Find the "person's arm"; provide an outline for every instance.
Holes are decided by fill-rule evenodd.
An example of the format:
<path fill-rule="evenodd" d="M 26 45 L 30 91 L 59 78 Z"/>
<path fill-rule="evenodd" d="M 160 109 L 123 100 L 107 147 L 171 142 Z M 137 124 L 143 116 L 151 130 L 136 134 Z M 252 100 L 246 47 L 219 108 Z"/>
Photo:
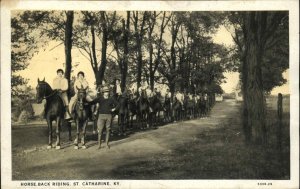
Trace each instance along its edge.
<path fill-rule="evenodd" d="M 78 87 L 78 84 L 79 83 L 78 80 L 75 80 L 75 82 L 74 82 L 74 92 L 75 92 L 75 94 L 77 94 L 78 90 L 77 88 Z M 77 86 L 77 87 L 76 86 Z"/>
<path fill-rule="evenodd" d="M 62 84 L 61 88 L 62 92 L 66 92 L 68 89 L 68 80 L 66 79 L 64 79 L 62 83 Z"/>

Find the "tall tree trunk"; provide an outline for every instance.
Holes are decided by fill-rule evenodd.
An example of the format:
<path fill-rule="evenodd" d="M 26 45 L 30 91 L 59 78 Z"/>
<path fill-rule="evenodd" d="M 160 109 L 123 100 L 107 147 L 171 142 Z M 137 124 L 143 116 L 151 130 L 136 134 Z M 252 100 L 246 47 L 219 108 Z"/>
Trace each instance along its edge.
<path fill-rule="evenodd" d="M 97 81 L 101 84 L 104 78 L 104 75 L 107 63 L 107 59 L 106 55 L 107 51 L 108 35 L 107 26 L 105 18 L 105 12 L 102 11 L 101 14 L 101 19 L 102 33 L 102 42 L 101 59 L 101 64 L 98 70 L 97 75 Z"/>
<path fill-rule="evenodd" d="M 263 90 L 262 75 L 261 68 L 261 64 L 263 52 L 261 41 L 259 39 L 260 35 L 259 28 L 262 24 L 260 21 L 259 16 L 260 13 L 255 12 L 251 12 L 246 14 L 244 22 L 246 31 L 246 52 L 245 63 L 244 63 L 247 67 L 247 80 L 245 88 L 246 95 L 244 100 L 246 101 L 248 110 L 247 114 L 248 118 L 248 127 L 252 127 L 252 132 L 253 142 L 259 144 L 266 143 L 266 136 L 265 113 L 265 102 Z"/>
<path fill-rule="evenodd" d="M 135 29 L 135 35 L 137 47 L 137 89 L 140 88 L 141 84 L 142 68 L 142 43 L 144 32 L 144 26 L 147 12 L 144 12 L 143 15 L 142 22 L 139 30 L 138 23 L 138 12 L 137 10 L 134 17 L 135 17 L 134 25 Z"/>
<path fill-rule="evenodd" d="M 128 47 L 128 37 L 130 29 L 130 11 L 127 11 L 127 17 L 126 24 L 125 26 L 125 22 L 123 19 L 123 24 L 124 42 L 124 51 L 122 64 L 121 75 L 121 87 L 122 93 L 125 90 L 126 86 L 126 82 L 128 67 L 128 56 L 129 52 Z"/>
<path fill-rule="evenodd" d="M 96 84 L 97 86 L 101 85 L 101 82 L 100 82 L 98 77 L 96 77 L 97 76 L 98 68 L 98 64 L 96 52 L 95 43 L 95 32 L 94 25 L 91 26 L 92 43 L 92 67 L 94 72 L 96 80 Z"/>
<path fill-rule="evenodd" d="M 141 42 L 139 38 L 139 37 L 135 40 L 137 40 L 137 52 L 138 50 L 137 54 L 138 52 L 137 63 L 137 89 L 139 89 L 141 85 L 142 68 L 142 55 Z"/>
<path fill-rule="evenodd" d="M 152 43 L 149 39 L 150 43 L 149 41 L 149 77 L 151 90 L 153 91 L 154 87 L 154 78 L 153 63 L 153 48 Z"/>
<path fill-rule="evenodd" d="M 66 16 L 67 16 L 66 20 L 65 31 L 65 39 L 64 43 L 65 49 L 65 76 L 68 81 L 70 81 L 71 70 L 72 66 L 72 58 L 71 54 L 72 46 L 72 34 L 73 26 L 74 12 L 72 11 L 67 11 Z"/>

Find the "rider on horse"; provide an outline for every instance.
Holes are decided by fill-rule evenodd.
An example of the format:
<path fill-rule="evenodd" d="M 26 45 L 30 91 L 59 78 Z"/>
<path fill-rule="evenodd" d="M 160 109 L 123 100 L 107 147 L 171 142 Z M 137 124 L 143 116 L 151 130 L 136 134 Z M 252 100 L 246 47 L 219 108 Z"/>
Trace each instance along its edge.
<path fill-rule="evenodd" d="M 83 88 L 85 89 L 87 93 L 86 97 L 86 101 L 89 102 L 93 101 L 93 100 L 89 94 L 88 96 L 88 89 L 89 91 L 88 83 L 84 77 L 84 72 L 80 71 L 81 72 L 78 72 L 76 81 L 75 81 L 74 85 L 75 95 L 71 98 L 69 106 L 69 112 L 71 112 L 72 113 L 74 109 L 75 103 L 77 99 L 78 88 Z"/>
<path fill-rule="evenodd" d="M 58 69 L 57 72 L 57 76 L 53 81 L 53 89 L 58 91 L 58 92 L 64 103 L 65 109 L 66 107 L 65 119 L 70 119 L 71 117 L 71 116 L 68 110 L 69 102 L 67 92 L 69 87 L 68 85 L 68 81 L 67 79 L 63 77 L 64 73 L 65 72 L 61 69 Z"/>
<path fill-rule="evenodd" d="M 182 107 L 182 110 L 184 110 L 184 104 L 183 103 L 184 99 L 184 95 L 180 92 L 179 92 L 178 88 L 175 94 L 176 99 L 178 100 Z"/>
<path fill-rule="evenodd" d="M 116 98 L 117 100 L 119 96 L 122 95 L 122 92 L 120 84 L 120 79 L 116 78 L 114 83 L 113 92 Z"/>
<path fill-rule="evenodd" d="M 165 101 L 171 98 L 171 93 L 168 87 L 166 90 L 165 97 Z"/>

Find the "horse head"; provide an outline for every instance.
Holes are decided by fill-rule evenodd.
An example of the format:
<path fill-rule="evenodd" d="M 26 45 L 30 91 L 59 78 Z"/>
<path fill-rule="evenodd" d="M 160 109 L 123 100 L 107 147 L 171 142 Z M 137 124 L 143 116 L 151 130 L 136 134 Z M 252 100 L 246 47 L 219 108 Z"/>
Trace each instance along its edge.
<path fill-rule="evenodd" d="M 77 93 L 77 100 L 79 104 L 80 110 L 83 110 L 83 104 L 85 101 L 87 94 L 86 89 L 87 91 L 87 87 L 85 88 L 84 89 L 82 85 L 81 84 L 81 88 L 78 88 L 76 85 Z"/>
<path fill-rule="evenodd" d="M 36 99 L 37 103 L 41 103 L 43 99 L 47 99 L 45 98 L 50 95 L 52 91 L 52 90 L 49 84 L 45 81 L 45 76 L 43 80 L 40 80 L 39 77 L 37 81 L 36 92 Z"/>

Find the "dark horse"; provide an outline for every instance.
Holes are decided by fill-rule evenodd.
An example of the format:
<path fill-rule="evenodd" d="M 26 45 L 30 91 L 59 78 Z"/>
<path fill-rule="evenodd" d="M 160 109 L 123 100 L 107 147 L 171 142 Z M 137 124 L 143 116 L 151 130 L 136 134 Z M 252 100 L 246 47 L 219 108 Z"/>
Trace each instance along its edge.
<path fill-rule="evenodd" d="M 50 149 L 52 146 L 52 122 L 55 121 L 57 126 L 56 129 L 56 134 L 57 138 L 56 145 L 56 149 L 60 149 L 61 148 L 60 143 L 60 132 L 62 123 L 64 120 L 65 108 L 64 103 L 57 90 L 53 90 L 47 82 L 45 82 L 45 77 L 41 82 L 38 78 L 38 83 L 36 89 L 37 92 L 36 97 L 37 103 L 41 103 L 44 98 L 46 100 L 45 111 L 44 109 L 45 114 L 44 116 L 47 122 L 48 128 L 49 137 L 47 149 Z M 68 122 L 69 140 L 73 140 L 71 138 L 71 124 L 69 123 Z"/>
<path fill-rule="evenodd" d="M 152 113 L 151 111 L 149 118 L 149 122 L 150 126 L 157 126 L 155 125 L 159 124 L 160 118 L 160 112 L 164 110 L 164 107 L 162 106 L 161 99 L 160 101 L 159 95 L 155 95 L 149 98 L 149 104 L 153 111 Z"/>
<path fill-rule="evenodd" d="M 119 135 L 125 135 L 126 127 L 126 126 L 128 122 L 128 99 L 125 93 L 123 93 L 118 99 L 118 112 L 117 110 L 118 117 L 119 133 Z"/>
<path fill-rule="evenodd" d="M 177 121 L 181 120 L 183 116 L 182 105 L 176 97 L 175 98 L 173 106 L 173 108 L 174 114 L 173 112 L 174 118 L 174 120 Z"/>
<path fill-rule="evenodd" d="M 186 117 L 190 119 L 195 118 L 195 103 L 196 103 L 194 99 L 192 98 L 191 100 L 188 96 L 185 102 L 186 102 L 185 110 L 186 108 Z"/>
<path fill-rule="evenodd" d="M 149 105 L 146 93 L 146 90 L 142 90 L 141 94 L 137 103 L 138 105 L 138 121 L 136 121 L 140 124 L 140 128 L 142 129 L 145 129 L 145 125 L 148 125 L 147 122 L 149 114 Z"/>
<path fill-rule="evenodd" d="M 133 94 L 130 94 L 128 102 L 128 121 L 130 121 L 130 126 L 132 129 L 133 125 L 133 117 L 137 115 L 137 103 L 136 98 L 133 97 Z"/>
<path fill-rule="evenodd" d="M 78 144 L 80 136 L 80 131 L 82 131 L 82 135 L 81 140 L 83 150 L 84 149 L 86 149 L 85 143 L 86 145 L 85 137 L 86 131 L 86 127 L 88 123 L 88 120 L 91 114 L 90 104 L 86 101 L 86 88 L 80 87 L 82 88 L 77 88 L 78 92 L 77 93 L 77 99 L 76 104 L 74 110 L 74 117 L 73 115 L 76 124 L 77 132 L 76 138 L 74 142 L 75 146 L 74 145 L 74 149 L 78 149 Z"/>
<path fill-rule="evenodd" d="M 172 110 L 171 103 L 171 99 L 170 97 L 166 97 L 165 99 L 164 106 L 164 118 L 165 122 L 171 122 L 172 120 Z"/>

